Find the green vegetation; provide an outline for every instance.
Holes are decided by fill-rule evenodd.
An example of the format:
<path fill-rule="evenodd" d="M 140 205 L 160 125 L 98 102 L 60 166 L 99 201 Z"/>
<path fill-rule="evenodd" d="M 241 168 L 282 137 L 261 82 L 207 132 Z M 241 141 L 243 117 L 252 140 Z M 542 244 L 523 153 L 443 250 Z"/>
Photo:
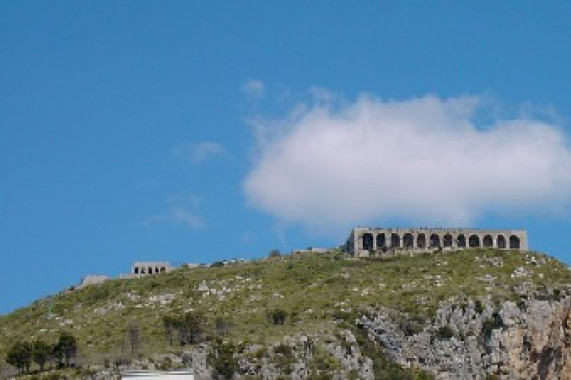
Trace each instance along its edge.
<path fill-rule="evenodd" d="M 491 318 L 487 318 L 483 323 L 482 328 L 482 337 L 486 339 L 489 339 L 493 330 L 501 328 L 504 326 L 503 320 L 502 319 L 498 312 L 494 312 Z"/>
<path fill-rule="evenodd" d="M 489 249 L 395 257 L 387 259 L 353 259 L 340 252 L 281 254 L 251 262 L 227 264 L 221 262 L 211 267 L 182 268 L 172 272 L 136 279 L 111 280 L 103 284 L 64 292 L 39 301 L 0 318 L 0 370 L 15 354 L 6 356 L 20 342 L 57 342 L 62 331 L 72 332 L 82 363 L 120 363 L 134 357 L 144 357 L 157 353 L 180 352 L 181 347 L 205 341 L 212 342 L 222 339 L 212 360 L 221 378 L 227 377 L 234 365 L 228 352 L 250 344 L 266 345 L 282 341 L 285 336 L 335 335 L 339 328 L 354 328 L 356 319 L 373 309 L 381 307 L 398 311 L 403 316 L 401 326 L 406 335 L 416 334 L 432 321 L 435 311 L 442 301 L 454 300 L 459 308 L 465 309 L 469 302 L 473 302 L 478 313 L 483 313 L 485 305 L 479 300 L 489 297 L 499 304 L 507 300 L 518 302 L 522 298 L 513 290 L 525 285 L 538 297 L 558 299 L 568 294 L 571 274 L 567 266 L 543 254 Z M 364 354 L 372 358 L 381 378 L 421 378 L 424 374 L 398 376 L 396 367 L 380 354 L 383 350 L 363 338 L 357 340 Z M 325 368 L 334 370 L 338 364 L 325 353 L 318 353 L 312 366 L 321 374 Z M 40 343 L 37 353 L 14 365 L 25 371 L 33 360 L 39 367 L 45 364 Z M 286 348 L 281 347 L 276 352 L 287 369 L 290 358 Z M 57 352 L 64 366 L 69 364 L 73 353 L 63 350 Z M 445 329 L 436 331 L 438 339 L 449 339 L 453 333 Z M 493 319 L 485 325 L 485 333 L 496 327 L 499 321 Z M 18 347 L 17 353 L 25 356 L 30 347 Z M 517 268 L 523 268 L 522 275 L 514 276 Z"/>
<path fill-rule="evenodd" d="M 224 343 L 218 339 L 215 343 L 213 352 L 209 359 L 213 369 L 213 377 L 215 380 L 230 379 L 236 371 L 238 366 L 237 361 L 234 357 L 235 347 L 230 343 Z"/>
<path fill-rule="evenodd" d="M 360 329 L 354 329 L 355 336 L 359 345 L 359 346 L 364 354 L 373 360 L 373 367 L 376 380 L 427 380 L 432 379 L 432 376 L 423 371 L 411 369 L 404 369 L 389 359 L 384 353 L 381 347 L 376 343 L 368 339 L 366 332 Z"/>
<path fill-rule="evenodd" d="M 163 324 L 165 332 L 165 336 L 172 347 L 174 339 L 175 336 L 177 341 L 180 345 L 195 344 L 201 342 L 204 337 L 204 330 L 206 322 L 204 315 L 198 312 L 188 312 L 184 315 L 180 316 L 175 316 L 167 315 L 163 317 Z"/>
<path fill-rule="evenodd" d="M 283 325 L 285 322 L 287 316 L 287 312 L 281 309 L 274 309 L 269 312 L 268 315 L 270 319 L 273 323 L 275 325 Z"/>
<path fill-rule="evenodd" d="M 436 338 L 440 340 L 446 340 L 451 339 L 455 335 L 454 331 L 450 326 L 446 325 L 439 328 L 436 333 Z"/>
<path fill-rule="evenodd" d="M 38 339 L 31 343 L 23 340 L 19 340 L 13 343 L 6 353 L 6 359 L 7 363 L 12 365 L 17 368 L 21 373 L 25 373 L 29 372 L 33 362 L 37 363 L 40 372 L 43 372 L 45 364 L 50 360 L 56 363 L 59 368 L 66 367 L 70 367 L 76 358 L 77 350 L 77 344 L 76 339 L 70 332 L 61 332 L 57 343 L 50 345 L 42 340 Z"/>

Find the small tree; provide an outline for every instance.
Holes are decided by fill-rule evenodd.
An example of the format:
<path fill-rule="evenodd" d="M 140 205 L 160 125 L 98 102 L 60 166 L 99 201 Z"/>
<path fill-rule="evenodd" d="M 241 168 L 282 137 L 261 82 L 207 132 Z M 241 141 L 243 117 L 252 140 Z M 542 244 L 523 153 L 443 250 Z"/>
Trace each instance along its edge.
<path fill-rule="evenodd" d="M 287 312 L 281 309 L 275 309 L 269 312 L 269 316 L 274 325 L 283 325 L 287 316 Z"/>
<path fill-rule="evenodd" d="M 195 311 L 186 313 L 184 316 L 163 316 L 163 325 L 165 333 L 165 336 L 172 346 L 175 335 L 177 335 L 180 345 L 193 344 L 200 342 L 203 339 L 205 330 L 206 320 L 203 314 Z"/>
<path fill-rule="evenodd" d="M 7 363 L 16 367 L 17 367 L 20 372 L 28 372 L 32 361 L 32 345 L 27 342 L 18 341 L 10 347 L 7 353 L 6 359 Z"/>
<path fill-rule="evenodd" d="M 225 319 L 220 317 L 217 317 L 215 321 L 215 326 L 216 332 L 219 336 L 223 337 L 227 336 L 232 326 L 232 323 Z"/>
<path fill-rule="evenodd" d="M 173 316 L 168 315 L 164 315 L 166 316 L 163 316 L 163 325 L 164 329 L 165 337 L 171 346 L 173 345 L 173 341 L 175 334 L 177 330 L 177 318 Z"/>
<path fill-rule="evenodd" d="M 43 371 L 45 363 L 50 359 L 52 352 L 52 347 L 42 340 L 38 339 L 38 340 L 34 341 L 32 345 L 32 355 L 33 359 L 39 366 L 41 371 Z"/>
<path fill-rule="evenodd" d="M 127 334 L 127 348 L 132 354 L 137 352 L 139 350 L 140 342 L 140 329 L 138 325 L 134 323 L 130 323 L 128 327 Z"/>
<path fill-rule="evenodd" d="M 270 258 L 281 257 L 281 253 L 280 250 L 276 249 L 274 249 L 270 251 L 269 256 Z"/>
<path fill-rule="evenodd" d="M 203 314 L 199 312 L 189 312 L 185 314 L 185 315 L 179 328 L 179 333 L 180 339 L 182 344 L 193 344 L 197 343 L 201 341 L 204 335 L 206 320 Z"/>
<path fill-rule="evenodd" d="M 53 351 L 56 358 L 59 359 L 59 363 L 69 367 L 71 364 L 72 360 L 75 360 L 77 353 L 77 341 L 75 337 L 71 333 L 67 332 L 61 332 L 58 342 L 54 347 Z M 64 361 L 62 364 L 62 360 Z"/>
<path fill-rule="evenodd" d="M 223 343 L 218 341 L 214 348 L 214 352 L 211 354 L 210 359 L 213 369 L 213 379 L 218 380 L 231 379 L 238 368 L 238 364 L 237 360 L 234 356 L 235 348 L 231 343 Z"/>

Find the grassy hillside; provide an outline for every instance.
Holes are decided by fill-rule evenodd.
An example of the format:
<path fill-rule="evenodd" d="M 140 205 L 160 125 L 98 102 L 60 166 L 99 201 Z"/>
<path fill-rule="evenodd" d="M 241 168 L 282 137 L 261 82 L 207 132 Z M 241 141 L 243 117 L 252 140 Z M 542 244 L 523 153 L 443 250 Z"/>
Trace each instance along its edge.
<path fill-rule="evenodd" d="M 568 293 L 571 285 L 571 272 L 566 265 L 542 254 L 492 250 L 469 250 L 462 251 L 398 257 L 382 260 L 353 259 L 338 251 L 323 253 L 299 254 L 217 267 L 182 268 L 172 272 L 139 279 L 112 280 L 106 283 L 66 292 L 39 301 L 0 318 L 0 363 L 4 363 L 7 348 L 16 341 L 40 339 L 54 343 L 60 331 L 71 331 L 78 339 L 81 358 L 87 362 L 98 362 L 125 352 L 129 328 L 135 326 L 139 332 L 138 352 L 142 355 L 176 350 L 167 343 L 162 319 L 168 315 L 178 316 L 190 311 L 204 314 L 207 337 L 221 336 L 237 344 L 278 342 L 287 336 L 333 333 L 338 319 L 349 320 L 371 306 L 400 310 L 405 315 L 429 322 L 441 301 L 453 299 L 460 305 L 466 300 L 489 297 L 497 303 L 507 299 L 516 301 L 525 296 L 556 298 Z M 286 311 L 285 324 L 276 326 L 267 314 L 276 310 Z"/>

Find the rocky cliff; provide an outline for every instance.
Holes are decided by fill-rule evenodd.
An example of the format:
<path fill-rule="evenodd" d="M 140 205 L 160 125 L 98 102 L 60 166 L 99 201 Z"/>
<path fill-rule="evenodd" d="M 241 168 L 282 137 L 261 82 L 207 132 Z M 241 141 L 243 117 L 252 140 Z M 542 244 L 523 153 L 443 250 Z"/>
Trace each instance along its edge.
<path fill-rule="evenodd" d="M 370 316 L 361 318 L 358 324 L 368 331 L 369 338 L 378 342 L 394 360 L 405 366 L 413 366 L 425 369 L 440 379 L 455 379 L 482 378 L 495 375 L 499 378 L 512 379 L 571 379 L 571 299 L 569 297 L 559 300 L 541 300 L 533 299 L 517 302 L 507 301 L 500 305 L 484 303 L 482 310 L 476 307 L 474 302 L 470 301 L 461 306 L 455 303 L 445 305 L 438 310 L 434 324 L 426 327 L 420 332 L 408 335 L 394 318 L 391 312 L 381 311 Z"/>
<path fill-rule="evenodd" d="M 415 333 L 402 326 L 407 317 L 390 310 L 371 310 L 356 321 L 353 328 L 339 328 L 335 334 L 321 334 L 313 336 L 288 336 L 282 341 L 267 345 L 249 345 L 237 354 L 239 367 L 235 375 L 236 379 L 260 378 L 265 379 L 289 378 L 294 379 L 307 379 L 320 372 L 329 375 L 331 379 L 428 378 L 427 373 L 438 379 L 503 379 L 566 380 L 571 379 L 571 298 L 567 297 L 560 300 L 541 300 L 533 299 L 517 303 L 509 301 L 499 305 L 485 302 L 481 304 L 468 301 L 460 305 L 450 302 L 438 309 L 436 320 Z M 419 372 L 408 374 L 392 368 L 385 362 L 383 371 L 375 371 L 375 366 L 384 366 L 377 354 L 370 350 L 381 350 L 402 367 L 422 369 L 426 371 L 425 377 Z M 206 362 L 205 357 L 195 356 L 194 366 L 202 378 L 210 378 L 212 373 Z M 202 347 L 200 351 L 204 353 L 211 348 Z M 370 342 L 363 342 L 365 336 Z"/>

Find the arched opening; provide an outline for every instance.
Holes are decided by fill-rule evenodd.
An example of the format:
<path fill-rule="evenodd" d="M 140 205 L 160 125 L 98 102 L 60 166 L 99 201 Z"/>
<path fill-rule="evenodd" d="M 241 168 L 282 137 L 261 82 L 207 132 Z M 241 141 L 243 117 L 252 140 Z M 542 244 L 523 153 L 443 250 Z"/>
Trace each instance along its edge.
<path fill-rule="evenodd" d="M 423 249 L 426 248 L 426 238 L 425 234 L 421 233 L 417 235 L 417 246 L 419 249 Z"/>
<path fill-rule="evenodd" d="M 483 239 L 483 246 L 487 248 L 493 247 L 493 239 L 491 235 L 485 235 Z"/>
<path fill-rule="evenodd" d="M 510 248 L 511 249 L 520 249 L 520 238 L 515 235 L 511 235 L 509 240 Z"/>
<path fill-rule="evenodd" d="M 154 269 L 155 273 L 159 273 L 159 267 L 155 267 Z"/>
<path fill-rule="evenodd" d="M 413 248 L 414 246 L 414 238 L 412 234 L 410 233 L 405 233 L 403 237 L 403 242 L 404 248 Z"/>
<path fill-rule="evenodd" d="M 363 239 L 363 250 L 373 250 L 373 235 L 370 233 L 365 233 L 363 236 L 362 241 Z"/>
<path fill-rule="evenodd" d="M 505 236 L 501 235 L 498 235 L 497 238 L 497 247 L 500 249 L 504 249 L 507 247 L 506 244 L 506 240 Z"/>
<path fill-rule="evenodd" d="M 457 247 L 461 248 L 465 248 L 466 246 L 466 238 L 463 234 L 459 234 L 457 238 Z"/>
<path fill-rule="evenodd" d="M 430 237 L 430 248 L 439 248 L 440 246 L 440 237 L 436 234 L 431 234 Z"/>
<path fill-rule="evenodd" d="M 391 236 L 391 247 L 400 247 L 400 236 L 396 233 L 392 233 Z"/>
<path fill-rule="evenodd" d="M 134 269 L 134 274 L 139 274 L 139 269 L 140 268 L 136 267 Z"/>
<path fill-rule="evenodd" d="M 448 234 L 446 234 L 443 239 L 443 245 L 445 248 L 450 247 L 452 247 L 453 243 L 453 240 L 452 235 Z"/>
<path fill-rule="evenodd" d="M 142 266 L 140 274 L 145 274 L 145 268 L 143 267 Z"/>
<path fill-rule="evenodd" d="M 386 246 L 386 238 L 384 233 L 379 233 L 377 236 L 377 249 L 385 248 Z"/>
<path fill-rule="evenodd" d="M 161 274 L 162 273 L 166 271 L 166 268 L 165 267 L 161 267 L 160 270 Z"/>
<path fill-rule="evenodd" d="M 474 234 L 469 237 L 469 247 L 473 248 L 480 247 L 480 238 L 476 235 Z"/>

